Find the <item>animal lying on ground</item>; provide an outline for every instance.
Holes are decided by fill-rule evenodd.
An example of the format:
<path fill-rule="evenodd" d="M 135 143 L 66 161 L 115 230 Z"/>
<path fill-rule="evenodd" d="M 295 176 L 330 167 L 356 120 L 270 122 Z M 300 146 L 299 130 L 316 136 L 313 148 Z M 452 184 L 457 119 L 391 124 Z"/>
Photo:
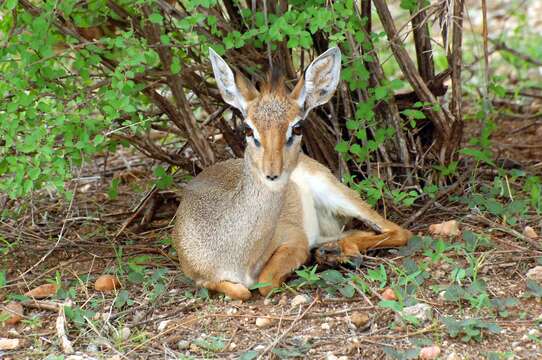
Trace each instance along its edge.
<path fill-rule="evenodd" d="M 247 143 L 244 158 L 225 161 L 207 168 L 183 188 L 181 203 L 177 211 L 173 237 L 182 270 L 200 286 L 223 293 L 232 298 L 245 300 L 251 297 L 250 287 L 257 283 L 267 285 L 259 288 L 261 294 L 266 295 L 275 287 L 279 287 L 289 274 L 308 260 L 311 249 L 334 240 L 345 256 L 356 256 L 366 249 L 382 247 L 395 247 L 405 245 L 411 235 L 409 231 L 383 218 L 360 198 L 358 194 L 337 180 L 327 168 L 301 152 L 302 124 L 310 110 L 327 102 L 332 96 L 339 82 L 341 55 L 339 48 L 330 48 L 311 63 L 293 90 L 289 92 L 280 76 L 271 76 L 259 91 L 239 73 L 235 75 L 223 59 L 210 48 L 210 58 L 217 85 L 225 102 L 241 111 L 245 121 Z M 379 234 L 363 231 L 342 232 L 343 218 L 358 218 Z"/>

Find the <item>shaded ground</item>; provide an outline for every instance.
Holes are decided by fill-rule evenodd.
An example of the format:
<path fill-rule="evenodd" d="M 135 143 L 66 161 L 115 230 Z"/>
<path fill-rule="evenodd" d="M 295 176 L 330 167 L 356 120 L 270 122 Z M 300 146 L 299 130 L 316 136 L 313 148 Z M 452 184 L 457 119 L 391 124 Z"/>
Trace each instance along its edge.
<path fill-rule="evenodd" d="M 140 226 L 138 217 L 120 236 L 114 237 L 150 187 L 152 167 L 131 153 L 117 153 L 105 167 L 100 157 L 72 185 L 78 188 L 72 202 L 51 197 L 47 192 L 35 195 L 31 202 L 9 205 L 20 214 L 0 223 L 0 270 L 6 270 L 7 286 L 0 290 L 0 303 L 5 304 L 38 285 L 57 282 L 62 288 L 51 301 L 57 305 L 71 297 L 75 302 L 66 314 L 68 337 L 81 358 L 218 358 L 295 357 L 317 359 L 340 357 L 353 359 L 409 358 L 394 352 L 436 344 L 443 350 L 441 358 L 460 359 L 541 359 L 542 303 L 527 286 L 525 274 L 542 254 L 520 234 L 524 226 L 530 225 L 540 232 L 540 218 L 532 211 L 525 212 L 514 226 L 506 225 L 504 219 L 460 203 L 480 190 L 466 184 L 443 200 L 439 200 L 410 227 L 424 237 L 429 224 L 454 219 L 460 222 L 462 235 L 443 239 L 422 237 L 405 249 L 370 252 L 358 269 L 340 267 L 340 276 L 333 272 L 322 273 L 313 281 L 297 276 L 277 294 L 266 300 L 255 293 L 249 302 L 232 301 L 196 288 L 180 273 L 170 241 L 171 220 L 176 204 L 171 192 L 162 192 L 159 198 L 164 200 L 150 223 Z M 0 330 L 0 337 L 25 338 L 25 347 L 15 351 L 0 353 L 6 359 L 39 358 L 62 353 L 55 327 L 57 312 L 26 304 L 24 320 L 13 328 L 5 327 Z M 517 144 L 513 136 L 522 136 L 521 147 L 507 146 L 500 157 L 515 160 L 516 165 L 532 174 L 540 173 L 541 150 L 537 134 L 541 126 L 528 119 L 502 120 L 494 140 L 495 150 L 501 150 L 503 144 Z M 383 289 L 390 285 L 401 298 L 398 303 L 424 302 L 433 308 L 433 319 L 425 323 L 407 325 L 397 319 L 396 312 L 380 302 Z M 94 279 L 104 273 L 117 274 L 122 282 L 122 290 L 109 293 L 94 291 Z M 494 186 L 494 171 L 480 169 L 476 178 L 477 186 Z M 477 319 L 474 326 L 460 326 L 457 337 L 445 320 L 448 316 L 458 320 Z M 488 289 L 454 298 L 454 289 L 473 291 L 472 284 L 481 279 Z M 308 295 L 300 306 L 292 306 L 292 299 L 299 294 Z M 112 175 L 120 181 L 118 189 L 112 192 L 109 185 Z M 509 181 L 517 196 L 523 196 L 516 180 Z M 366 325 L 358 325 L 365 314 L 370 319 Z M 477 340 L 464 338 L 470 329 Z M 416 209 L 400 209 L 406 217 Z M 498 335 L 490 331 L 495 324 L 501 329 Z M 467 271 L 463 279 L 457 273 L 459 268 Z M 472 247 L 471 232 L 475 234 L 476 244 Z"/>

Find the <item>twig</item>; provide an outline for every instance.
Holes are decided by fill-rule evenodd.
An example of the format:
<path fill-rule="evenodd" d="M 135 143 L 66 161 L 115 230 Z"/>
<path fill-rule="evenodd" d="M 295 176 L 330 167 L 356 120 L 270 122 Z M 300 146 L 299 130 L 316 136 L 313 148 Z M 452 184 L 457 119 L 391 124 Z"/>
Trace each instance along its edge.
<path fill-rule="evenodd" d="M 452 185 L 447 188 L 440 191 L 436 194 L 434 198 L 429 200 L 428 202 L 401 224 L 401 226 L 405 228 L 411 224 L 427 211 L 434 203 L 444 196 L 449 194 L 454 191 L 461 185 L 468 175 L 464 175 L 459 179 Z"/>
<path fill-rule="evenodd" d="M 304 312 L 300 314 L 286 330 L 278 337 L 265 349 L 263 351 L 259 356 L 257 359 L 263 359 L 264 355 L 271 350 L 290 332 L 294 327 L 307 313 L 314 305 L 318 300 L 317 296 L 312 302 L 305 310 Z"/>
<path fill-rule="evenodd" d="M 60 343 L 63 353 L 70 354 L 75 353 L 72 345 L 66 334 L 65 326 L 66 320 L 64 309 L 65 306 L 71 306 L 71 301 L 69 300 L 60 306 L 59 305 L 58 316 L 56 322 L 56 329 L 58 337 L 59 337 Z"/>
<path fill-rule="evenodd" d="M 17 281 L 21 279 L 27 274 L 33 270 L 39 265 L 57 248 L 59 244 L 62 239 L 66 226 L 67 221 L 63 221 L 63 224 L 60 232 L 56 242 L 45 255 L 42 256 L 42 258 L 19 276 L 14 280 L 12 281 Z M 74 192 L 68 208 L 66 218 L 68 218 L 68 217 L 71 212 L 71 211 L 74 201 L 76 195 L 77 189 L 78 188 L 74 187 Z"/>

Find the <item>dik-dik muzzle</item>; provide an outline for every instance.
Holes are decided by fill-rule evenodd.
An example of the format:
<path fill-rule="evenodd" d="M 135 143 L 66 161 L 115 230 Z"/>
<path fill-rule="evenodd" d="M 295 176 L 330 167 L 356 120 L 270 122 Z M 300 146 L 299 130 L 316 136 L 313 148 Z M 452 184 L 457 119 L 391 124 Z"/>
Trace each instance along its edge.
<path fill-rule="evenodd" d="M 286 86 L 283 77 L 274 72 L 258 91 L 239 71 L 235 77 L 232 70 L 220 56 L 213 50 L 209 48 L 210 58 L 217 85 L 225 102 L 239 109 L 245 118 L 247 145 L 245 155 L 267 185 L 274 188 L 278 182 L 286 184 L 285 179 L 296 166 L 301 144 L 301 124 L 311 109 L 327 102 L 332 96 L 338 84 L 340 76 L 341 54 L 337 47 L 327 50 L 310 64 L 293 90 L 289 91 Z"/>

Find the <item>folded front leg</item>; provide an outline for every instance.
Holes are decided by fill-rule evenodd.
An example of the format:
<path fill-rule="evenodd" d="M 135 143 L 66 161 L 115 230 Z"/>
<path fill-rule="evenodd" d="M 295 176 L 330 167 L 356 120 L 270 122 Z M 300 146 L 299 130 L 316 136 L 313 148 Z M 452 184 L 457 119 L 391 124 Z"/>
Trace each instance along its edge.
<path fill-rule="evenodd" d="M 289 235 L 295 235 L 294 239 L 290 238 L 288 242 L 281 245 L 277 248 L 269 260 L 268 260 L 259 276 L 258 283 L 270 283 L 271 285 L 263 287 L 259 289 L 260 293 L 265 296 L 274 288 L 278 288 L 294 270 L 306 263 L 309 257 L 309 250 L 306 238 L 301 230 Z"/>

